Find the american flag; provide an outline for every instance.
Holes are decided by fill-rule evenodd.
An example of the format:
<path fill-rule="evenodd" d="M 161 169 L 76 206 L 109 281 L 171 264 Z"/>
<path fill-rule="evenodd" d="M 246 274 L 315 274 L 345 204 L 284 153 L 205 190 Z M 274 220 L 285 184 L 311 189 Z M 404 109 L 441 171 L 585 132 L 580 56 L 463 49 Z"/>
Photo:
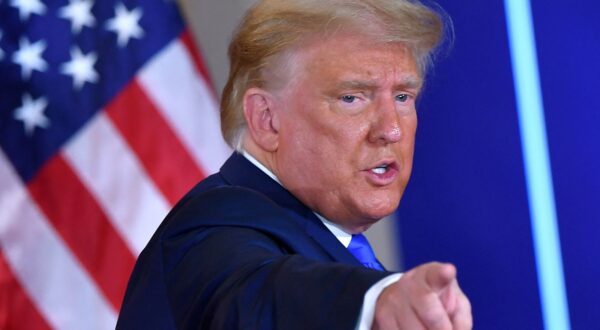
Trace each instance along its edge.
<path fill-rule="evenodd" d="M 230 152 L 221 138 L 214 90 L 210 88 L 205 70 L 174 2 L 163 0 L 121 0 L 0 0 L 0 329 L 113 329 L 127 282 L 136 258 L 170 207 L 195 183 L 218 168 Z"/>

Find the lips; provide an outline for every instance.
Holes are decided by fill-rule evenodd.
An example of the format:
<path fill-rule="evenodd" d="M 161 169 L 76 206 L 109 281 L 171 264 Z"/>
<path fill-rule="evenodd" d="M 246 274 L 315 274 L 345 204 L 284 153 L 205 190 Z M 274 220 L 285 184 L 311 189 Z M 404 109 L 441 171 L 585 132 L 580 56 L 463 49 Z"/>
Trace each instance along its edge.
<path fill-rule="evenodd" d="M 392 161 L 382 161 L 364 171 L 367 175 L 368 181 L 375 185 L 379 186 L 383 186 L 391 184 L 395 180 L 398 175 L 399 171 L 397 162 Z"/>
<path fill-rule="evenodd" d="M 376 174 L 384 174 L 388 171 L 389 165 L 381 165 L 383 166 L 376 167 L 372 169 L 371 168 L 371 172 L 375 173 Z"/>

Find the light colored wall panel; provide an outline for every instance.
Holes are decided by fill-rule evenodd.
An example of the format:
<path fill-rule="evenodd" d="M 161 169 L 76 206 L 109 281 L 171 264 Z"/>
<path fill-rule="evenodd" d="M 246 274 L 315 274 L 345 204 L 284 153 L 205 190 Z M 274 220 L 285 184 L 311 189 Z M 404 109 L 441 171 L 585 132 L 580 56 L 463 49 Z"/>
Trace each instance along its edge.
<path fill-rule="evenodd" d="M 216 89 L 220 93 L 226 81 L 228 72 L 228 65 L 227 48 L 233 32 L 245 11 L 255 1 L 251 0 L 181 0 L 180 3 L 184 16 L 192 30 L 197 42 L 200 47 L 206 64 L 212 75 L 212 79 Z"/>

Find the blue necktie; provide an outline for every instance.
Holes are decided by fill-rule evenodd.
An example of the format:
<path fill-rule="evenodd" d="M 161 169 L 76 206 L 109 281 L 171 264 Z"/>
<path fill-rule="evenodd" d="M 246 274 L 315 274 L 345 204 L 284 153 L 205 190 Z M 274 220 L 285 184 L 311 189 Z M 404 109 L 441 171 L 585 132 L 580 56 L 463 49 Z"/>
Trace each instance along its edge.
<path fill-rule="evenodd" d="M 354 255 L 357 260 L 366 267 L 369 268 L 384 271 L 384 269 L 380 263 L 378 262 L 370 245 L 365 236 L 361 234 L 352 235 L 351 241 L 348 247 L 349 252 Z"/>

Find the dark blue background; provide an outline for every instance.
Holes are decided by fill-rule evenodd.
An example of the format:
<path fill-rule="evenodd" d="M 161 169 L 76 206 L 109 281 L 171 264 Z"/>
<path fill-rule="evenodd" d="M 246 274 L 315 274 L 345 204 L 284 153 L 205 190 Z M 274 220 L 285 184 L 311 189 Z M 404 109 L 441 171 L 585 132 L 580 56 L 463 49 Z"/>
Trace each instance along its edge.
<path fill-rule="evenodd" d="M 429 78 L 419 109 L 419 122 L 413 175 L 398 212 L 402 251 L 406 269 L 431 260 L 449 261 L 457 265 L 461 284 L 472 301 L 476 329 L 543 329 L 525 179 L 504 6 L 502 1 L 440 0 L 440 4 L 451 16 L 455 29 L 455 43 L 450 52 L 439 58 Z M 592 0 L 568 1 L 533 1 L 532 5 L 554 187 L 572 329 L 600 329 L 597 319 L 600 309 L 600 184 L 600 83 L 600 2 Z"/>

